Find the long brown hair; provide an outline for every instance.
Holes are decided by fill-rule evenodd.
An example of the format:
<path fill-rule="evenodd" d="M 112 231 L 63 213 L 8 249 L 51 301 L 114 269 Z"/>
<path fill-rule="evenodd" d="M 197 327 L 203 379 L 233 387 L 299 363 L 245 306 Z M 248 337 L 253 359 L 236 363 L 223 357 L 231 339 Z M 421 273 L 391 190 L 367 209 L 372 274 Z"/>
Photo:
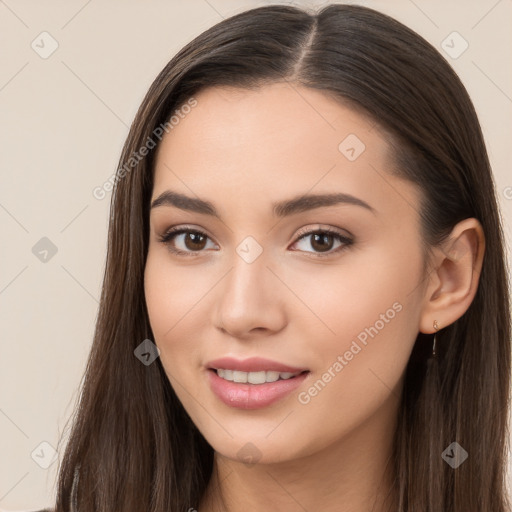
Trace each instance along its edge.
<path fill-rule="evenodd" d="M 252 9 L 223 20 L 194 39 L 175 55 L 153 82 L 138 111 L 122 151 L 112 194 L 106 267 L 94 339 L 68 441 L 59 471 L 56 512 L 69 512 L 74 500 L 80 512 L 182 512 L 198 506 L 213 469 L 213 451 L 190 419 L 170 385 L 159 359 L 150 365 L 143 365 L 133 352 L 145 339 L 153 339 L 146 309 L 143 284 L 149 234 L 149 211 L 156 149 L 133 160 L 163 126 L 174 112 L 202 89 L 218 85 L 252 88 L 283 80 L 324 91 L 370 116 L 389 134 L 397 164 L 396 174 L 418 185 L 424 197 L 419 211 L 425 248 L 443 242 L 457 222 L 474 216 L 481 222 L 486 238 L 486 251 L 476 296 L 464 316 L 437 333 L 437 369 L 426 363 L 424 336 L 420 332 L 407 367 L 395 443 L 394 470 L 398 512 L 503 512 L 508 509 L 505 484 L 510 358 L 509 296 L 502 231 L 492 175 L 478 119 L 470 99 L 461 81 L 437 50 L 416 33 L 386 15 L 358 5 L 329 5 L 316 12 L 289 6 L 273 5 Z M 455 441 L 469 453 L 468 459 L 455 470 L 441 458 L 442 452 Z"/>

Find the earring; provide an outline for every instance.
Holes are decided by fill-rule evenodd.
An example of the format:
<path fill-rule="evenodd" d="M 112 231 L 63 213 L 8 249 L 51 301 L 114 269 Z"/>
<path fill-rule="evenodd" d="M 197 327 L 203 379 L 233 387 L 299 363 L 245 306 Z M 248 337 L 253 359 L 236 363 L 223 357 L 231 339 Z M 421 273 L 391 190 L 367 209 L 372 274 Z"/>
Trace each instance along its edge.
<path fill-rule="evenodd" d="M 432 355 L 434 357 L 436 357 L 436 334 L 434 334 L 433 344 Z M 437 331 L 439 330 L 439 326 L 438 325 L 437 320 L 434 320 L 433 325 L 434 329 Z"/>

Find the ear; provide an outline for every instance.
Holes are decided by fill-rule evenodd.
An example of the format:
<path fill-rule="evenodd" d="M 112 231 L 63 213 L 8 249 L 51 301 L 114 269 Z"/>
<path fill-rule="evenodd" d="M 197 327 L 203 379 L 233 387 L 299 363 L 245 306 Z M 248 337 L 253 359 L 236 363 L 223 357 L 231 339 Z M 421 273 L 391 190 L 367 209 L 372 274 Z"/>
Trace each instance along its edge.
<path fill-rule="evenodd" d="M 436 333 L 433 323 L 436 319 L 439 329 L 451 324 L 461 317 L 468 309 L 477 291 L 485 249 L 485 236 L 480 222 L 474 218 L 469 218 L 463 220 L 454 227 L 450 235 L 443 245 L 434 249 L 434 256 L 428 276 L 420 319 L 419 331 L 426 334 Z"/>

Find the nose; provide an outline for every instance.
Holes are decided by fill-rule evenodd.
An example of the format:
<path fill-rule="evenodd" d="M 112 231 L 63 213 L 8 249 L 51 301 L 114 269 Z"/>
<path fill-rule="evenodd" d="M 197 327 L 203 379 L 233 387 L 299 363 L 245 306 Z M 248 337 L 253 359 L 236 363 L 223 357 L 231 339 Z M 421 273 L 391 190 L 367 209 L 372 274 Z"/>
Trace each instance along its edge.
<path fill-rule="evenodd" d="M 286 326 L 286 317 L 284 304 L 285 292 L 284 286 L 275 275 L 275 270 L 270 269 L 264 252 L 255 261 L 248 263 L 236 254 L 233 260 L 233 267 L 224 278 L 221 286 L 217 287 L 219 298 L 216 302 L 216 306 L 214 314 L 214 323 L 217 328 L 234 337 L 242 339 L 248 339 L 255 336 L 267 336 L 278 332 Z"/>

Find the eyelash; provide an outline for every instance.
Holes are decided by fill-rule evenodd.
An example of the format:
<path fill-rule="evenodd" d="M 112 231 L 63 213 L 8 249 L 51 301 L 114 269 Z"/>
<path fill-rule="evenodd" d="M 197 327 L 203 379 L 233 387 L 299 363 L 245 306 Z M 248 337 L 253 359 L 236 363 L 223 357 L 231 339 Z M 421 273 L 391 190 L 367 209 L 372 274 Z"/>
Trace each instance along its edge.
<path fill-rule="evenodd" d="M 353 244 L 353 240 L 350 238 L 343 235 L 337 231 L 329 228 L 317 229 L 306 229 L 299 231 L 298 236 L 294 244 L 310 235 L 319 234 L 327 234 L 334 237 L 344 245 L 325 253 L 313 253 L 305 251 L 319 258 L 327 257 L 337 253 L 340 253 Z M 194 257 L 199 255 L 202 251 L 183 251 L 172 247 L 171 243 L 176 236 L 185 233 L 192 233 L 201 235 L 209 238 L 207 234 L 197 229 L 184 226 L 179 227 L 173 227 L 169 229 L 162 235 L 158 236 L 159 242 L 160 242 L 168 246 L 168 250 L 173 253 L 180 256 L 189 256 Z"/>

